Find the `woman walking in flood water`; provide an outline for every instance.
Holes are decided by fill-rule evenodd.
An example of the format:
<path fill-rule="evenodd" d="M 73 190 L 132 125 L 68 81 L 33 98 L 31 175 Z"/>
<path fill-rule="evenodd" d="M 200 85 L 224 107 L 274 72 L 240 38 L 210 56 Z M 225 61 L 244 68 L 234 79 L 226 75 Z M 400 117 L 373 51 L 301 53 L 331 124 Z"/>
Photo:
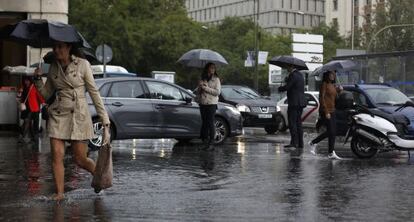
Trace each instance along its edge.
<path fill-rule="evenodd" d="M 36 69 L 35 74 L 36 78 L 35 83 L 36 87 L 46 100 L 55 93 L 56 99 L 48 108 L 49 117 L 48 126 L 52 156 L 52 165 L 56 191 L 52 198 L 55 200 L 60 200 L 64 198 L 64 168 L 65 142 L 70 142 L 74 160 L 77 165 L 91 173 L 93 176 L 95 169 L 95 162 L 87 157 L 88 148 L 87 143 L 94 135 L 91 118 L 86 98 L 86 91 L 88 92 L 95 106 L 97 112 L 104 126 L 103 141 L 103 145 L 110 142 L 110 136 L 109 132 L 110 122 L 98 90 L 95 84 L 90 64 L 87 60 L 79 57 L 80 55 L 75 47 L 69 43 L 61 42 L 56 42 L 53 48 L 56 60 L 51 64 L 47 78 L 46 83 L 41 80 L 41 69 Z"/>

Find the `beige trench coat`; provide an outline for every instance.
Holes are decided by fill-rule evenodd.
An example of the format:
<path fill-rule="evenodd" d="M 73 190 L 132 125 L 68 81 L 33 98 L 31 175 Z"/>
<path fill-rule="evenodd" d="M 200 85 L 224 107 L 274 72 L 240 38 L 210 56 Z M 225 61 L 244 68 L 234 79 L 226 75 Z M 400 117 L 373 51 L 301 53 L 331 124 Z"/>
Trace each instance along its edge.
<path fill-rule="evenodd" d="M 93 129 L 92 122 L 86 98 L 86 91 L 88 92 L 94 104 L 98 114 L 104 124 L 109 124 L 110 122 L 98 90 L 95 83 L 90 65 L 88 61 L 84 59 L 72 56 L 72 61 L 68 66 L 65 73 L 58 63 L 51 64 L 46 82 L 39 80 L 35 80 L 35 85 L 44 98 L 48 98 L 56 91 L 56 99 L 48 108 L 49 116 L 48 127 L 49 137 L 64 140 L 87 140 L 92 138 L 94 134 Z"/>

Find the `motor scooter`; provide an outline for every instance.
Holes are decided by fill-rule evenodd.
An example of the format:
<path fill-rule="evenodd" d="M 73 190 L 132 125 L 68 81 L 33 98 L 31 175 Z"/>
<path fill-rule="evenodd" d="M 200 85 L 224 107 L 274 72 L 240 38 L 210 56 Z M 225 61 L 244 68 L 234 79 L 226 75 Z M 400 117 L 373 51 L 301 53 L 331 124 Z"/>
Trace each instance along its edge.
<path fill-rule="evenodd" d="M 409 156 L 410 158 L 410 151 L 414 149 L 414 136 L 409 134 L 408 133 L 407 127 L 410 123 L 409 119 L 405 116 L 401 114 L 389 114 L 383 111 L 376 109 L 368 109 L 363 106 L 354 104 L 354 108 L 349 111 L 350 116 L 349 128 L 346 134 L 344 144 L 346 144 L 351 137 L 351 150 L 358 158 L 370 158 L 381 152 L 386 152 L 396 150 L 408 151 Z M 400 106 L 395 110 L 397 112 L 402 110 L 407 107 L 414 107 L 414 102 L 408 101 Z"/>

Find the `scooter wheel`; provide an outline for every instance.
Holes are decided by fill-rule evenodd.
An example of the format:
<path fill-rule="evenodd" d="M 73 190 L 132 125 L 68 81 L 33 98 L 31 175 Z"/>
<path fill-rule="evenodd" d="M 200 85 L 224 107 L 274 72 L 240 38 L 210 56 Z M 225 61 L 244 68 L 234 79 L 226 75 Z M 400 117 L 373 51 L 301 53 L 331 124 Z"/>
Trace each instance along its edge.
<path fill-rule="evenodd" d="M 351 144 L 351 149 L 354 154 L 358 157 L 364 159 L 371 158 L 377 154 L 378 153 L 378 149 L 373 146 L 375 145 L 369 142 L 370 141 L 365 140 L 359 136 L 356 135 L 352 137 Z"/>

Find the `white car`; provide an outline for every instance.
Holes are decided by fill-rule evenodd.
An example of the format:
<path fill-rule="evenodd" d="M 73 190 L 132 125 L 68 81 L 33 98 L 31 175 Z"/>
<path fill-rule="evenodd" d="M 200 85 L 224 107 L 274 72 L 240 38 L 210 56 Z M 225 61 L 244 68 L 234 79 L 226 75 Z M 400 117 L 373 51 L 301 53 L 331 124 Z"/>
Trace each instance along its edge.
<path fill-rule="evenodd" d="M 303 127 L 309 127 L 314 128 L 318 119 L 319 115 L 319 92 L 317 91 L 306 91 L 305 94 L 305 98 L 307 102 L 307 106 L 305 107 L 303 111 L 302 118 Z M 280 108 L 280 112 L 281 118 L 276 118 L 281 121 L 278 124 L 279 131 L 283 131 L 287 130 L 288 126 L 288 121 L 287 112 L 288 106 L 287 102 L 287 98 L 286 96 L 280 100 L 277 104 Z"/>

